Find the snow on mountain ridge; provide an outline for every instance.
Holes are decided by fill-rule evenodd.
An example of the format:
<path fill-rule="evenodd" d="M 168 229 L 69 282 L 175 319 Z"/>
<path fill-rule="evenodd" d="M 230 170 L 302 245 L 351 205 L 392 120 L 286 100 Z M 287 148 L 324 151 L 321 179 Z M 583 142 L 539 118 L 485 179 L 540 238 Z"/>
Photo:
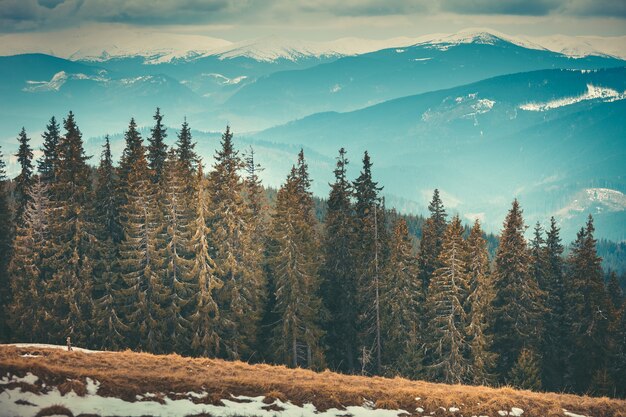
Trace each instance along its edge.
<path fill-rule="evenodd" d="M 611 102 L 626 99 L 626 90 L 622 93 L 610 88 L 595 86 L 591 84 L 587 84 L 587 91 L 580 95 L 572 97 L 566 97 L 542 103 L 529 102 L 519 106 L 520 110 L 533 111 L 537 111 L 541 112 L 578 103 L 583 101 L 599 99 L 606 102 Z"/>

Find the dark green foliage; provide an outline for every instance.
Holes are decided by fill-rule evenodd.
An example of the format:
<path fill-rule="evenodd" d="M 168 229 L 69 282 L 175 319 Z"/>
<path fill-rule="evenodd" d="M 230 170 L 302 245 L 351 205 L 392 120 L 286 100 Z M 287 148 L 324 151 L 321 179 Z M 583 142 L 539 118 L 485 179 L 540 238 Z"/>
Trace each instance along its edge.
<path fill-rule="evenodd" d="M 9 328 L 6 321 L 7 317 L 8 306 L 11 298 L 8 267 L 11 257 L 12 225 L 12 214 L 9 205 L 9 199 L 8 180 L 6 176 L 6 167 L 1 148 L 0 149 L 0 341 L 4 342 L 8 340 L 9 336 Z"/>
<path fill-rule="evenodd" d="M 514 365 L 524 347 L 534 347 L 538 346 L 542 329 L 542 322 L 541 318 L 544 311 L 542 300 L 543 294 L 540 290 L 533 274 L 532 265 L 532 258 L 527 246 L 524 234 L 526 228 L 522 218 L 522 211 L 517 200 L 514 200 L 512 207 L 506 217 L 495 262 L 495 273 L 494 277 L 495 297 L 493 302 L 494 312 L 494 350 L 499 356 L 497 371 L 502 375 L 506 375 Z"/>
<path fill-rule="evenodd" d="M 327 358 L 329 365 L 334 369 L 352 372 L 356 370 L 358 350 L 357 346 L 356 333 L 357 312 L 355 300 L 356 286 L 354 271 L 356 264 L 355 254 L 356 250 L 355 219 L 354 208 L 351 201 L 352 187 L 346 175 L 346 169 L 348 162 L 345 151 L 342 147 L 339 152 L 334 173 L 335 181 L 331 186 L 324 226 L 325 232 L 323 246 L 325 256 L 321 272 L 323 278 L 322 293 L 324 303 L 330 315 L 333 319 L 328 321 L 325 328 L 326 332 L 326 343 L 328 347 Z"/>
<path fill-rule="evenodd" d="M 395 223 L 392 238 L 390 244 L 390 257 L 381 280 L 381 324 L 384 341 L 383 361 L 388 374 L 416 378 L 422 376 L 422 346 L 423 330 L 420 324 L 420 315 L 422 311 L 422 291 L 417 259 L 412 252 L 412 244 L 406 223 L 403 219 L 398 219 Z"/>
<path fill-rule="evenodd" d="M 165 139 L 167 136 L 166 129 L 162 123 L 163 116 L 158 107 L 154 116 L 155 124 L 148 139 L 147 155 L 148 165 L 151 175 L 152 183 L 160 183 L 164 180 L 165 167 L 167 156 L 167 146 L 165 143 Z"/>
<path fill-rule="evenodd" d="M 60 127 L 54 116 L 53 116 L 46 127 L 46 131 L 42 135 L 43 141 L 43 146 L 42 150 L 43 154 L 42 158 L 37 162 L 38 166 L 38 171 L 42 181 L 47 184 L 55 183 L 56 177 L 56 173 L 58 169 L 58 149 L 57 149 L 60 139 Z"/>
<path fill-rule="evenodd" d="M 542 389 L 541 372 L 538 358 L 532 349 L 522 349 L 516 362 L 510 373 L 509 380 L 511 385 L 517 388 L 538 391 Z"/>
<path fill-rule="evenodd" d="M 579 232 L 567 262 L 568 266 L 568 292 L 567 296 L 568 318 L 571 325 L 570 333 L 572 338 L 571 353 L 573 371 L 571 382 L 575 389 L 581 391 L 587 389 L 594 376 L 606 366 L 607 352 L 607 334 L 609 322 L 606 312 L 610 303 L 605 291 L 601 260 L 597 255 L 594 234 L 593 220 L 590 215 L 586 227 L 582 228 Z"/>
<path fill-rule="evenodd" d="M 443 237 L 446 227 L 446 213 L 442 202 L 439 195 L 439 190 L 435 188 L 429 207 L 430 216 L 426 221 L 422 230 L 419 255 L 419 263 L 424 292 L 428 292 L 429 283 L 432 275 L 440 266 L 438 259 L 442 247 Z"/>
<path fill-rule="evenodd" d="M 29 201 L 29 192 L 30 188 L 33 183 L 33 163 L 32 165 L 33 154 L 32 149 L 29 144 L 30 140 L 28 137 L 24 128 L 23 127 L 18 136 L 19 147 L 16 155 L 20 168 L 20 173 L 15 179 L 15 198 L 16 202 L 15 217 L 17 225 L 21 224 L 24 211 L 25 211 Z"/>

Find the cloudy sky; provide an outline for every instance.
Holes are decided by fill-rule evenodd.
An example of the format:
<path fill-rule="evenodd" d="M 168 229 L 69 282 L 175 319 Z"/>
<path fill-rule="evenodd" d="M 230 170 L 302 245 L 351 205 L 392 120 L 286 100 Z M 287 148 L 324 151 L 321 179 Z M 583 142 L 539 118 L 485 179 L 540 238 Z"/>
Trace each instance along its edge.
<path fill-rule="evenodd" d="M 71 29 L 81 31 L 124 26 L 169 32 L 199 34 L 235 41 L 274 35 L 310 40 L 328 40 L 348 36 L 354 36 L 379 39 L 400 36 L 416 36 L 437 32 L 451 32 L 470 27 L 487 27 L 515 35 L 548 35 L 552 34 L 612 36 L 626 35 L 626 0 L 442 0 L 437 2 L 429 0 L 0 0 L 0 33 L 46 32 Z"/>

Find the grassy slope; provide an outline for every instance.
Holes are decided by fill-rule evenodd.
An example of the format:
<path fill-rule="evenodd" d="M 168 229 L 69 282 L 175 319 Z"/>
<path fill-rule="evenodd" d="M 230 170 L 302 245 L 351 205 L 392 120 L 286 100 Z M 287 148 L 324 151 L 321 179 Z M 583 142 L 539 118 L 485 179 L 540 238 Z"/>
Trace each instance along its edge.
<path fill-rule="evenodd" d="M 626 401 L 612 399 L 514 390 L 510 388 L 492 388 L 428 383 L 397 378 L 393 379 L 342 375 L 327 371 L 319 373 L 301 369 L 291 369 L 281 366 L 258 365 L 210 359 L 187 358 L 176 355 L 154 355 L 127 351 L 119 352 L 85 353 L 29 347 L 0 346 L 0 375 L 12 374 L 22 376 L 31 371 L 49 386 L 57 386 L 61 392 L 72 389 L 79 394 L 84 391 L 85 378 L 90 377 L 101 382 L 99 395 L 117 397 L 133 402 L 136 395 L 148 392 L 170 392 L 205 391 L 210 394 L 205 400 L 219 405 L 219 400 L 234 395 L 264 396 L 289 401 L 296 404 L 312 403 L 320 410 L 349 405 L 362 405 L 365 399 L 373 401 L 378 408 L 414 410 L 419 406 L 425 410 L 423 414 L 439 416 L 451 414 L 441 408 L 459 407 L 460 411 L 452 415 L 459 416 L 485 415 L 499 417 L 498 411 L 517 407 L 524 410 L 523 417 L 542 416 L 564 416 L 563 410 L 594 417 L 626 417 Z M 25 353 L 41 355 L 40 357 L 21 357 Z M 68 386 L 68 377 L 75 380 Z"/>

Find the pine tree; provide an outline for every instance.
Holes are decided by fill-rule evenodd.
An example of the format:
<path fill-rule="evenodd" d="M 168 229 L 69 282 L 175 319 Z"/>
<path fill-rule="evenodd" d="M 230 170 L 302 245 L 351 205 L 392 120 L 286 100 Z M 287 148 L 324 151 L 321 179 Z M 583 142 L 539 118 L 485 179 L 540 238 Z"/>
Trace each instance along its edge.
<path fill-rule="evenodd" d="M 379 193 L 382 189 L 373 181 L 371 170 L 372 165 L 369 155 L 366 151 L 363 160 L 363 167 L 359 177 L 353 183 L 354 193 L 356 200 L 355 206 L 356 218 L 356 240 L 359 244 L 356 251 L 357 267 L 356 271 L 357 281 L 356 303 L 358 308 L 358 325 L 359 333 L 357 337 L 359 351 L 365 352 L 363 356 L 374 356 L 374 372 L 380 374 L 382 370 L 382 339 L 380 315 L 380 273 L 383 269 L 382 256 L 385 250 L 385 243 L 383 236 L 384 223 L 381 218 L 384 214 Z M 369 369 L 368 365 L 362 362 L 362 369 Z"/>
<path fill-rule="evenodd" d="M 162 124 L 163 115 L 160 113 L 160 109 L 157 107 L 154 117 L 155 125 L 151 130 L 151 134 L 148 139 L 147 154 L 148 165 L 150 170 L 152 183 L 161 184 L 164 178 L 164 174 L 167 155 L 167 145 L 164 143 L 167 136 L 166 128 Z"/>
<path fill-rule="evenodd" d="M 608 317 L 607 313 L 609 301 L 606 296 L 600 258 L 597 254 L 594 233 L 593 219 L 590 215 L 586 226 L 578 233 L 577 238 L 573 245 L 568 261 L 568 277 L 569 285 L 567 298 L 568 310 L 568 319 L 572 326 L 571 330 L 572 340 L 573 387 L 579 392 L 585 391 L 597 371 L 601 371 L 606 365 L 606 356 Z"/>
<path fill-rule="evenodd" d="M 467 324 L 467 317 L 464 307 L 468 296 L 469 284 L 466 261 L 466 244 L 463 238 L 464 229 L 458 216 L 455 216 L 446 229 L 438 262 L 440 266 L 434 273 L 431 280 L 425 308 L 428 319 L 428 323 L 426 331 L 425 354 L 428 374 L 432 380 L 448 383 L 460 383 L 467 379 L 471 364 L 465 355 L 469 348 L 465 332 Z"/>
<path fill-rule="evenodd" d="M 57 149 L 60 139 L 60 127 L 56 120 L 57 119 L 53 116 L 46 127 L 46 131 L 42 134 L 43 142 L 43 146 L 42 150 L 43 154 L 42 158 L 38 162 L 38 171 L 43 182 L 47 184 L 51 184 L 55 182 L 56 178 L 56 172 L 58 168 L 58 149 Z"/>
<path fill-rule="evenodd" d="M 532 272 L 532 260 L 524 237 L 525 227 L 518 201 L 514 200 L 512 207 L 505 220 L 500 242 L 496 256 L 494 282 L 496 294 L 493 302 L 494 312 L 494 351 L 499 355 L 498 370 L 501 376 L 508 374 L 524 347 L 537 347 L 541 333 L 541 320 L 544 310 L 541 302 L 542 294 Z"/>
<path fill-rule="evenodd" d="M 190 323 L 187 318 L 188 312 L 191 307 L 191 301 L 194 290 L 192 270 L 193 264 L 191 242 L 192 213 L 190 206 L 192 195 L 186 195 L 186 186 L 192 182 L 193 178 L 185 178 L 193 174 L 178 160 L 176 152 L 172 149 L 165 164 L 164 193 L 165 198 L 163 203 L 166 224 L 164 260 L 165 259 L 164 282 L 168 289 L 169 299 L 167 303 L 167 331 L 166 340 L 170 340 L 174 351 L 182 353 L 188 350 L 192 336 Z"/>
<path fill-rule="evenodd" d="M 110 146 L 109 137 L 105 136 L 105 143 L 97 173 L 97 181 L 95 193 L 95 207 L 99 255 L 94 277 L 94 286 L 93 291 L 94 299 L 93 325 L 96 336 L 96 345 L 100 348 L 121 349 L 127 346 L 124 336 L 130 329 L 123 321 L 122 312 L 123 308 L 119 303 L 124 286 L 123 282 L 119 274 L 118 255 L 118 245 L 123 237 L 121 227 L 119 223 L 119 209 L 115 195 L 118 183 L 113 164 Z"/>
<path fill-rule="evenodd" d="M 325 256 L 321 272 L 323 278 L 322 287 L 322 298 L 331 318 L 325 325 L 327 352 L 327 359 L 332 368 L 348 372 L 356 371 L 358 354 L 357 339 L 357 311 L 355 298 L 357 285 L 354 274 L 357 264 L 355 256 L 356 248 L 355 228 L 356 224 L 354 210 L 351 200 L 352 188 L 346 176 L 346 168 L 348 164 L 345 150 L 341 147 L 334 172 L 335 181 L 332 185 L 327 205 L 327 213 L 325 218 L 323 247 Z"/>
<path fill-rule="evenodd" d="M 9 204 L 9 199 L 8 180 L 6 176 L 6 167 L 1 147 L 0 148 L 0 342 L 6 342 L 9 338 L 9 329 L 6 319 L 8 315 L 8 306 L 11 296 L 8 269 L 11 256 L 12 231 L 12 215 Z"/>
<path fill-rule="evenodd" d="M 382 307 L 382 329 L 384 337 L 384 362 L 390 374 L 414 378 L 421 376 L 422 354 L 421 356 L 422 329 L 420 325 L 422 307 L 421 302 L 422 291 L 417 259 L 412 252 L 412 244 L 405 219 L 400 218 L 395 222 L 393 236 L 390 245 L 390 257 L 383 275 L 381 301 Z"/>
<path fill-rule="evenodd" d="M 469 286 L 469 293 L 466 303 L 467 320 L 468 324 L 465 330 L 469 345 L 468 355 L 471 365 L 467 381 L 473 384 L 482 385 L 488 385 L 494 381 L 493 371 L 495 367 L 496 357 L 492 350 L 493 337 L 491 330 L 493 311 L 491 304 L 495 295 L 490 270 L 487 248 L 480 222 L 476 220 L 467 239 L 466 264 Z"/>
<path fill-rule="evenodd" d="M 157 208 L 154 189 L 150 179 L 150 173 L 141 136 L 137 130 L 134 119 L 131 119 L 128 130 L 125 134 L 126 145 L 119 168 L 120 182 L 120 215 L 124 236 L 119 247 L 119 259 L 121 275 L 124 283 L 123 300 L 120 300 L 124 308 L 124 323 L 130 327 L 131 331 L 127 336 L 127 344 L 132 347 L 139 347 L 151 352 L 159 352 L 163 351 L 164 323 L 166 312 L 163 307 L 168 298 L 167 289 L 162 282 L 163 256 L 157 245 L 157 236 L 159 229 L 157 222 Z"/>
<path fill-rule="evenodd" d="M 430 216 L 426 221 L 423 227 L 419 253 L 419 264 L 421 276 L 423 283 L 423 291 L 427 294 L 431 277 L 435 271 L 441 266 L 438 261 L 442 246 L 443 236 L 446 229 L 446 213 L 439 194 L 439 189 L 434 189 L 433 197 L 429 205 Z"/>
<path fill-rule="evenodd" d="M 15 198 L 16 202 L 15 217 L 16 223 L 18 226 L 22 225 L 22 218 L 29 201 L 29 191 L 34 181 L 33 174 L 33 167 L 32 163 L 33 155 L 32 149 L 29 144 L 30 140 L 28 137 L 24 128 L 23 127 L 18 136 L 19 147 L 16 155 L 20 168 L 20 173 L 15 179 Z"/>
<path fill-rule="evenodd" d="M 84 153 L 82 135 L 75 121 L 73 113 L 70 112 L 64 122 L 65 135 L 61 138 L 58 147 L 58 170 L 54 187 L 55 202 L 53 201 L 54 213 L 51 222 L 52 241 L 54 256 L 51 262 L 50 271 L 51 275 L 47 287 L 46 296 L 54 313 L 54 317 L 50 324 L 52 339 L 58 342 L 64 341 L 66 336 L 71 336 L 75 343 L 88 344 L 91 328 L 92 300 L 91 296 L 97 244 L 95 225 L 93 221 L 93 204 L 90 174 L 90 169 L 86 162 L 89 158 Z"/>
<path fill-rule="evenodd" d="M 545 244 L 545 258 L 544 269 L 541 276 L 540 289 L 546 293 L 546 313 L 544 317 L 544 328 L 541 351 L 542 359 L 542 377 L 543 385 L 546 389 L 556 391 L 565 388 L 565 375 L 569 372 L 567 347 L 570 343 L 568 338 L 569 334 L 568 329 L 570 325 L 567 321 L 566 310 L 563 253 L 564 249 L 560 237 L 560 230 L 557 225 L 556 220 L 552 217 Z"/>
<path fill-rule="evenodd" d="M 199 164 L 196 182 L 195 204 L 196 214 L 193 225 L 194 231 L 191 241 L 194 252 L 194 263 L 191 271 L 197 293 L 189 316 L 192 331 L 191 350 L 193 354 L 204 356 L 215 357 L 220 353 L 221 337 L 220 339 L 221 319 L 217 299 L 217 292 L 223 287 L 223 283 L 217 275 L 217 267 L 210 255 L 210 251 L 208 237 L 211 231 L 207 226 L 206 220 L 209 212 L 205 178 L 203 174 L 201 165 Z"/>
<path fill-rule="evenodd" d="M 613 309 L 617 311 L 621 309 L 624 303 L 624 293 L 621 287 L 617 277 L 617 273 L 614 271 L 610 271 L 608 280 L 607 285 L 607 294 L 610 300 Z"/>
<path fill-rule="evenodd" d="M 542 386 L 540 365 L 536 354 L 532 350 L 524 348 L 520 352 L 518 359 L 510 373 L 510 384 L 517 388 L 537 391 L 541 390 Z"/>
<path fill-rule="evenodd" d="M 29 189 L 28 204 L 25 209 L 22 223 L 17 227 L 15 239 L 13 243 L 13 256 L 9 265 L 9 272 L 12 278 L 11 285 L 13 296 L 11 303 L 7 311 L 11 326 L 14 340 L 28 342 L 47 342 L 47 331 L 44 320 L 54 313 L 47 309 L 44 300 L 46 288 L 42 272 L 48 255 L 47 250 L 47 241 L 51 238 L 49 227 L 51 212 L 50 202 L 47 196 L 48 189 L 44 183 L 37 179 Z"/>
<path fill-rule="evenodd" d="M 249 262 L 256 259 L 256 255 L 250 253 L 250 226 L 247 222 L 246 204 L 244 198 L 244 183 L 240 175 L 244 165 L 233 145 L 232 134 L 228 126 L 226 132 L 222 135 L 221 148 L 216 152 L 214 169 L 209 175 L 208 185 L 210 214 L 206 221 L 209 227 L 212 250 L 210 254 L 217 266 L 218 278 L 224 283 L 224 287 L 220 292 L 220 308 L 223 327 L 221 331 L 222 346 L 224 356 L 234 359 L 241 358 L 250 353 L 255 342 L 256 326 L 260 316 L 259 296 L 262 283 L 258 281 L 258 277 L 250 273 Z"/>
<path fill-rule="evenodd" d="M 298 169 L 293 167 L 286 181 L 277 194 L 276 209 L 273 220 L 271 233 L 275 243 L 274 249 L 270 256 L 270 262 L 276 281 L 276 311 L 281 319 L 275 329 L 277 344 L 277 360 L 294 367 L 301 366 L 312 368 L 320 368 L 323 364 L 323 355 L 320 345 L 322 334 L 320 323 L 322 304 L 318 294 L 319 290 L 319 279 L 318 275 L 319 261 L 317 238 L 314 227 L 313 203 L 309 189 L 308 174 L 302 152 L 299 156 Z"/>

